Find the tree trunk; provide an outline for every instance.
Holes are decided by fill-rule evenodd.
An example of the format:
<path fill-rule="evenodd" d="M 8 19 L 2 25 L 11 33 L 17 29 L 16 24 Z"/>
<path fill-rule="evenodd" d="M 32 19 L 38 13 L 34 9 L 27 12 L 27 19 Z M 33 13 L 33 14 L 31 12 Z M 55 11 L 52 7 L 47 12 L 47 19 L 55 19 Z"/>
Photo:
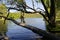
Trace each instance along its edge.
<path fill-rule="evenodd" d="M 56 14 L 55 11 L 55 0 L 50 0 L 51 2 L 50 12 L 50 16 L 49 20 L 51 24 L 49 24 L 49 31 L 53 30 L 56 26 L 55 19 Z"/>
<path fill-rule="evenodd" d="M 21 26 L 22 27 L 26 28 L 39 35 L 42 35 L 43 36 L 43 40 L 60 40 L 60 38 L 59 38 L 56 36 L 48 32 L 35 27 L 30 25 L 22 24 L 11 18 L 3 17 L 5 16 L 0 16 L 0 17 L 7 18 L 5 19 L 10 20 L 17 25 Z"/>

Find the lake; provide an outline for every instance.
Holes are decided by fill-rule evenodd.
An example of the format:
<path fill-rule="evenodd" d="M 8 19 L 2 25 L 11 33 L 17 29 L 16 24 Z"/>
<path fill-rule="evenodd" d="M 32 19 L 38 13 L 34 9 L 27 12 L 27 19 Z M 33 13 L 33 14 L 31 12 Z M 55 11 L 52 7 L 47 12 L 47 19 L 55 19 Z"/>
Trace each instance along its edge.
<path fill-rule="evenodd" d="M 41 38 L 43 36 L 37 36 L 39 35 L 32 32 L 32 31 L 22 27 L 17 25 L 10 21 L 8 21 L 7 24 L 7 29 L 8 29 L 6 33 L 6 34 L 9 38 L 11 40 L 37 40 L 37 38 Z M 44 22 L 43 18 L 25 18 L 26 24 L 31 25 L 43 30 L 46 30 L 45 26 L 45 22 Z M 18 22 L 20 22 L 20 19 L 17 19 Z"/>
<path fill-rule="evenodd" d="M 10 40 L 37 40 L 37 39 L 42 37 L 43 36 L 39 36 L 39 35 L 32 32 L 32 31 L 22 27 L 17 25 L 10 21 L 8 21 L 7 24 L 7 28 L 6 35 L 8 36 Z M 26 24 L 31 25 L 40 29 L 45 30 L 46 30 L 45 26 L 46 26 L 44 21 L 43 18 L 25 18 Z M 38 7 L 43 9 L 44 10 L 42 3 L 41 3 L 35 6 L 35 9 L 39 8 Z M 27 5 L 31 7 L 33 6 L 29 4 L 33 4 L 32 3 L 28 1 L 30 0 L 25 1 L 29 3 Z M 9 5 L 5 5 L 8 7 L 16 7 L 16 5 L 11 5 L 13 6 Z M 16 12 L 18 10 L 10 10 L 10 12 Z M 20 22 L 20 19 L 17 19 L 18 22 Z M 30 11 L 32 10 L 27 10 Z M 36 2 L 36 4 L 37 4 L 37 3 Z M 38 6 L 39 5 L 41 6 Z"/>

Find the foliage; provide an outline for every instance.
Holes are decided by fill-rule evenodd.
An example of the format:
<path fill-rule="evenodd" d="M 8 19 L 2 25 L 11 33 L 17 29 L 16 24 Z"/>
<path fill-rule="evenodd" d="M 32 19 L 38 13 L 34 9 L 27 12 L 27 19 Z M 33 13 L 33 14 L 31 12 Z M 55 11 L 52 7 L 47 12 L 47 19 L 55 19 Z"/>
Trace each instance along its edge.
<path fill-rule="evenodd" d="M 60 0 L 55 0 L 56 6 L 56 8 L 60 10 Z"/>
<path fill-rule="evenodd" d="M 7 9 L 5 5 L 4 4 L 0 4 L 0 12 L 5 13 L 7 13 Z"/>
<path fill-rule="evenodd" d="M 50 9 L 51 3 L 50 5 L 50 0 L 44 0 L 44 4 L 45 4 L 49 13 L 50 13 Z"/>
<path fill-rule="evenodd" d="M 49 1 L 48 0 L 43 1 L 41 0 L 42 3 L 45 9 L 46 12 L 46 15 L 45 14 L 41 14 L 41 12 L 39 12 L 48 23 L 48 26 L 49 26 L 49 32 L 51 32 L 51 29 L 55 28 L 55 17 L 56 15 L 55 15 L 55 0 L 50 0 L 51 3 L 49 4 Z M 40 33 L 43 34 L 43 38 L 45 37 L 45 38 L 48 38 L 49 39 L 50 38 L 50 39 L 52 39 L 50 38 L 51 36 L 48 34 L 50 36 L 49 38 L 48 37 L 45 31 L 39 29 L 32 26 L 30 26 L 28 25 L 27 27 L 26 25 L 20 25 L 21 24 L 15 21 L 14 19 L 11 19 L 12 17 L 17 17 L 18 15 L 15 14 L 15 15 L 9 15 L 12 16 L 10 19 L 5 17 L 3 17 L 6 18 L 7 20 L 12 20 L 16 24 L 23 27 L 32 30 L 34 32 L 40 35 Z M 47 10 L 49 6 L 52 6 L 50 7 L 51 10 L 50 10 L 50 13 L 48 13 L 48 10 Z M 17 0 L 18 3 L 22 3 L 22 0 Z M 46 4 L 48 4 L 46 5 Z M 17 15 L 15 16 L 15 15 Z M 46 16 L 47 15 L 47 17 Z M 47 2 L 48 1 L 48 2 Z M 50 4 L 51 4 L 51 5 Z M 32 8 L 31 8 L 32 9 Z M 34 9 L 33 9 L 34 10 Z M 36 11 L 35 11 L 36 12 Z M 30 14 L 29 14 L 30 15 Z M 34 15 L 35 16 L 35 15 Z M 28 17 L 28 16 L 27 16 Z M 36 30 L 37 29 L 37 30 Z M 45 34 L 45 35 L 44 35 Z"/>
<path fill-rule="evenodd" d="M 0 19 L 0 33 L 8 32 L 7 31 L 7 26 L 8 25 L 4 24 L 4 19 Z"/>

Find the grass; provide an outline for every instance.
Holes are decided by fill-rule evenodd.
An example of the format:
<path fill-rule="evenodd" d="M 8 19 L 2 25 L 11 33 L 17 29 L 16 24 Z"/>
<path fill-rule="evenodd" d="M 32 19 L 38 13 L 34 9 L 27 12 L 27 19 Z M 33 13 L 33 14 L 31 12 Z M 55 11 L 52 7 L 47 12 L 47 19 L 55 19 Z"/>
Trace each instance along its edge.
<path fill-rule="evenodd" d="M 60 19 L 60 11 L 57 11 L 56 16 L 56 20 Z"/>
<path fill-rule="evenodd" d="M 60 11 L 57 11 L 56 16 L 56 30 L 59 31 L 60 31 Z"/>
<path fill-rule="evenodd" d="M 4 24 L 4 19 L 0 19 L 0 33 L 3 33 L 7 31 L 7 26 L 8 25 Z"/>
<path fill-rule="evenodd" d="M 31 14 L 25 13 L 24 16 L 26 18 L 40 18 L 43 17 L 39 14 Z M 15 19 L 19 19 L 21 15 L 21 13 L 11 13 L 10 12 L 9 17 L 11 17 Z M 4 15 L 6 15 L 5 13 Z"/>

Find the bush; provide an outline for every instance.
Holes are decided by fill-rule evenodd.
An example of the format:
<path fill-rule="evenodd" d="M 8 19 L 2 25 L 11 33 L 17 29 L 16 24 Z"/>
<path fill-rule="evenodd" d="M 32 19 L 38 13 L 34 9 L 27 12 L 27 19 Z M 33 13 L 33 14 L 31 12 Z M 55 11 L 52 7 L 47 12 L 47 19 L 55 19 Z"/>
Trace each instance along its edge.
<path fill-rule="evenodd" d="M 0 12 L 5 13 L 7 13 L 7 9 L 5 5 L 4 4 L 0 4 Z"/>

